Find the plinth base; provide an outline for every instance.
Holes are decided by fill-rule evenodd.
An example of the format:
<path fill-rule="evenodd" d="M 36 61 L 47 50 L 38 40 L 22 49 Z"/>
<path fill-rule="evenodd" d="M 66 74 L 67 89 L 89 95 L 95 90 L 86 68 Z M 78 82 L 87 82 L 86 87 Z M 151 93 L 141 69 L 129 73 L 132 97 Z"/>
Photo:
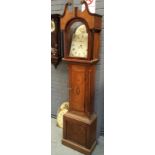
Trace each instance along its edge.
<path fill-rule="evenodd" d="M 93 151 L 96 145 L 96 140 L 90 149 L 88 149 L 82 146 L 67 140 L 63 139 L 62 140 L 62 144 L 67 146 L 68 147 L 69 147 L 82 153 L 86 155 L 91 155 L 91 154 Z"/>
<path fill-rule="evenodd" d="M 95 148 L 96 142 L 96 122 L 97 118 L 95 114 L 94 113 L 91 117 L 81 116 L 78 115 L 70 112 L 69 112 L 64 115 L 64 120 L 63 137 L 62 144 L 63 144 L 76 150 L 87 155 L 90 155 L 94 148 Z"/>

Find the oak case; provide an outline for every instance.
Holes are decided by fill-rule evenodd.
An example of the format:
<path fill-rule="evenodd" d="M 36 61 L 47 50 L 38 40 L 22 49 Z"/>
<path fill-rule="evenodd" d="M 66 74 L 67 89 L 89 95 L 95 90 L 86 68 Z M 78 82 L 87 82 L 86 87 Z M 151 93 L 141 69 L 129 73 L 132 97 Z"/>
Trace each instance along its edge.
<path fill-rule="evenodd" d="M 64 56 L 63 61 L 68 63 L 69 87 L 69 111 L 64 116 L 64 123 L 63 136 L 62 143 L 76 150 L 88 155 L 92 152 L 95 147 L 96 143 L 96 128 L 97 118 L 94 112 L 94 98 L 95 84 L 96 64 L 99 60 L 100 36 L 101 26 L 102 20 L 102 16 L 95 14 L 90 13 L 86 2 L 84 0 L 80 3 L 85 5 L 85 9 L 82 13 L 76 6 L 71 11 L 67 8 L 73 4 L 69 1 L 65 6 L 64 14 L 62 15 L 60 20 L 61 30 L 63 34 L 64 42 Z M 69 33 L 72 25 L 77 22 L 79 22 L 85 25 L 88 36 L 88 40 L 87 55 L 86 57 L 71 57 L 70 54 L 72 35 Z M 75 52 L 80 52 L 79 50 Z"/>

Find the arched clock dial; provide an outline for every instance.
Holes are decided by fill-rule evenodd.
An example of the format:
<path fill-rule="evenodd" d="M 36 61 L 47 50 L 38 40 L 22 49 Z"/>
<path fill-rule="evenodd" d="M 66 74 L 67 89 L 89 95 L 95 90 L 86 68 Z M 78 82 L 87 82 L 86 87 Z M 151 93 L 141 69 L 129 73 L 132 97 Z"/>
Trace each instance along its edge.
<path fill-rule="evenodd" d="M 70 52 L 69 56 L 72 57 L 76 57 L 85 58 L 87 57 L 88 49 L 88 35 L 86 27 L 84 24 L 79 25 L 76 29 L 75 29 L 73 34 L 72 35 L 71 45 Z M 78 21 L 77 23 L 79 23 Z"/>
<path fill-rule="evenodd" d="M 51 24 L 51 32 L 54 32 L 55 30 L 55 23 L 52 19 Z"/>

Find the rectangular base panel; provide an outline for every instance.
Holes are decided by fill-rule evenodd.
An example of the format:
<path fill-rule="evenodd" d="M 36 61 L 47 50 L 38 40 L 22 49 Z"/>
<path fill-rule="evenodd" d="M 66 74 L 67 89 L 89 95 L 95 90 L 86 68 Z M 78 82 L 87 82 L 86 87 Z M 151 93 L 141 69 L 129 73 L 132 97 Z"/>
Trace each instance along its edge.
<path fill-rule="evenodd" d="M 72 142 L 65 139 L 62 139 L 62 144 L 67 146 L 68 147 L 69 147 L 84 154 L 87 155 L 91 155 L 91 154 L 93 151 L 96 145 L 96 140 L 90 149 L 88 149 L 82 146 Z"/>
<path fill-rule="evenodd" d="M 63 137 L 62 144 L 63 144 L 76 150 L 87 155 L 90 155 L 96 145 L 96 123 L 97 119 L 96 114 L 92 114 L 91 117 L 81 116 L 71 112 L 67 112 L 64 116 L 63 119 L 64 123 L 62 124 L 64 125 L 63 130 Z"/>

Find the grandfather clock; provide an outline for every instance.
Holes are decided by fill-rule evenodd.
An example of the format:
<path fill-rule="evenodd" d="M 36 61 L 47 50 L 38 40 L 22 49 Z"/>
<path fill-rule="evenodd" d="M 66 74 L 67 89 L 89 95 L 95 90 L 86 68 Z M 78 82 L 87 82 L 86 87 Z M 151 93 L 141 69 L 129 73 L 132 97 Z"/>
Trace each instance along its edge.
<path fill-rule="evenodd" d="M 94 111 L 94 102 L 95 80 L 96 64 L 99 60 L 100 36 L 101 27 L 102 21 L 102 16 L 95 14 L 90 13 L 88 7 L 87 3 L 85 1 L 81 1 L 81 4 L 86 6 L 84 11 L 79 10 L 77 7 L 70 9 L 69 8 L 72 4 L 71 0 L 65 6 L 64 14 L 62 15 L 60 20 L 61 30 L 63 34 L 64 46 L 64 56 L 63 61 L 68 62 L 69 78 L 69 110 L 64 116 L 63 124 L 64 124 L 63 132 L 63 136 L 62 143 L 65 145 L 85 154 L 90 155 L 95 147 L 96 143 L 96 129 L 97 117 Z"/>

